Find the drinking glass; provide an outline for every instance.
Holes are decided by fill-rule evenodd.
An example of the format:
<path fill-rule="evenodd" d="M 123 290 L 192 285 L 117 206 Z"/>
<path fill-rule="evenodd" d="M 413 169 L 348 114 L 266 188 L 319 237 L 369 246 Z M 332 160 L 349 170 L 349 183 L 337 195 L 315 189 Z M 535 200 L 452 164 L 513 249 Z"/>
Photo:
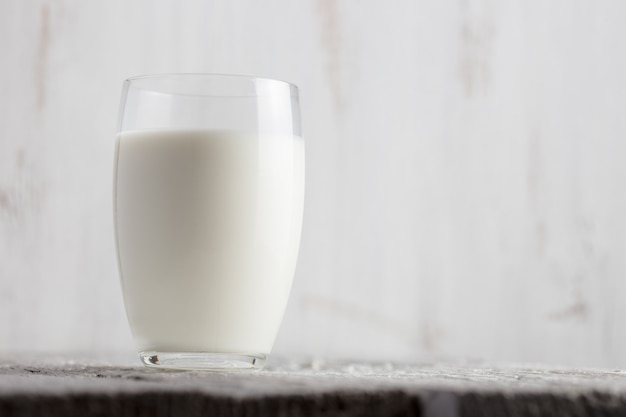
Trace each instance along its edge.
<path fill-rule="evenodd" d="M 114 211 L 117 255 L 126 312 L 141 360 L 147 366 L 161 368 L 221 370 L 258 370 L 263 366 L 270 352 L 281 322 L 293 278 L 299 246 L 304 196 L 304 142 L 302 138 L 297 86 L 286 82 L 258 77 L 205 74 L 166 74 L 134 77 L 124 81 L 115 154 Z"/>

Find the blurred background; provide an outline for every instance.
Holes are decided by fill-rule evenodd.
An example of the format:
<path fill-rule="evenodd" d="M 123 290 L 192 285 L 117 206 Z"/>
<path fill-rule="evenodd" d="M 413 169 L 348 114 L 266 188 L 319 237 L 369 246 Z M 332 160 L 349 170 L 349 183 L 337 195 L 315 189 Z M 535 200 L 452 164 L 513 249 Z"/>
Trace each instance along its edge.
<path fill-rule="evenodd" d="M 247 0 L 127 1 L 30 0 L 0 2 L 0 352 L 134 352 L 118 281 L 112 230 L 112 177 L 114 141 L 122 81 L 129 76 L 148 73 L 179 72 L 241 73 L 288 80 L 299 85 L 307 150 L 307 197 L 299 263 L 289 305 L 273 352 L 284 355 L 392 360 L 470 359 L 580 366 L 626 367 L 626 24 L 625 1 L 465 1 Z"/>

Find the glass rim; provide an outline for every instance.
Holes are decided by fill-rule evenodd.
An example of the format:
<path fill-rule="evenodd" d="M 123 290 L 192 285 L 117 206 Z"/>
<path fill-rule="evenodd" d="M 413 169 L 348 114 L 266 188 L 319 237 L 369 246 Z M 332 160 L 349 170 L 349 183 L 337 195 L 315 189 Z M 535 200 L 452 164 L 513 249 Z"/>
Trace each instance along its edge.
<path fill-rule="evenodd" d="M 258 76 L 244 74 L 226 73 L 208 73 L 192 72 L 186 73 L 182 72 L 180 73 L 165 73 L 143 74 L 138 75 L 126 78 L 123 82 L 127 83 L 131 83 L 134 81 L 139 81 L 153 78 L 155 79 L 159 78 L 163 79 L 170 78 L 179 78 L 183 79 L 196 78 L 222 78 L 224 79 L 229 78 L 254 81 L 259 80 L 265 82 L 279 83 L 286 85 L 297 92 L 299 89 L 297 85 L 289 81 L 273 78 Z"/>

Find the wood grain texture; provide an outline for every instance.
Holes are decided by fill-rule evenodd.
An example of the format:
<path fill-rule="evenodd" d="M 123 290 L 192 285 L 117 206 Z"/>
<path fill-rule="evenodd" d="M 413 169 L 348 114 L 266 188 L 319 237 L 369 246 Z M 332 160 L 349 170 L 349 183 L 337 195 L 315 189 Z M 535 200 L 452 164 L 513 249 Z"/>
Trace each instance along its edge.
<path fill-rule="evenodd" d="M 167 72 L 219 72 L 252 74 L 289 80 L 300 86 L 307 151 L 307 198 L 299 265 L 290 303 L 275 349 L 278 353 L 402 360 L 425 357 L 467 357 L 574 365 L 626 367 L 625 303 L 626 285 L 626 198 L 622 188 L 626 180 L 626 90 L 625 3 L 619 1 L 541 2 L 472 0 L 435 2 L 400 0 L 391 5 L 347 0 L 267 1 L 120 1 L 99 2 L 31 0 L 0 3 L 0 340 L 0 350 L 89 351 L 132 350 L 117 278 L 112 229 L 111 198 L 113 143 L 122 79 L 136 74 Z"/>
<path fill-rule="evenodd" d="M 500 417 L 569 415 L 576 416 L 622 416 L 626 410 L 626 378 L 623 372 L 558 368 L 488 367 L 478 364 L 452 365 L 429 363 L 415 364 L 327 361 L 278 361 L 260 373 L 252 374 L 197 372 L 157 372 L 151 369 L 105 364 L 101 362 L 50 359 L 44 362 L 33 360 L 2 361 L 0 367 L 0 412 L 5 417 L 74 416 L 88 417 L 103 416 L 283 416 L 403 416 L 450 417 L 496 416 Z"/>

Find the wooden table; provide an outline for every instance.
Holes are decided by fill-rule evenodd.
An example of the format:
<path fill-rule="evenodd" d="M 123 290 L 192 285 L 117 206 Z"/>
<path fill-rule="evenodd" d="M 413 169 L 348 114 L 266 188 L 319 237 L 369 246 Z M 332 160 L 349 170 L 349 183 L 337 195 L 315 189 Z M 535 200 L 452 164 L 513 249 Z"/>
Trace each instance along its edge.
<path fill-rule="evenodd" d="M 238 374 L 183 372 L 159 372 L 137 366 L 119 366 L 97 361 L 71 361 L 66 359 L 22 360 L 6 358 L 0 360 L 0 417 L 27 416 L 131 416 L 136 417 L 195 416 L 293 416 L 427 416 L 626 416 L 626 372 L 618 370 L 583 370 L 510 366 L 491 367 L 468 363 L 457 365 L 425 363 L 418 364 L 371 363 L 331 361 L 271 361 L 263 372 L 252 374 Z"/>

